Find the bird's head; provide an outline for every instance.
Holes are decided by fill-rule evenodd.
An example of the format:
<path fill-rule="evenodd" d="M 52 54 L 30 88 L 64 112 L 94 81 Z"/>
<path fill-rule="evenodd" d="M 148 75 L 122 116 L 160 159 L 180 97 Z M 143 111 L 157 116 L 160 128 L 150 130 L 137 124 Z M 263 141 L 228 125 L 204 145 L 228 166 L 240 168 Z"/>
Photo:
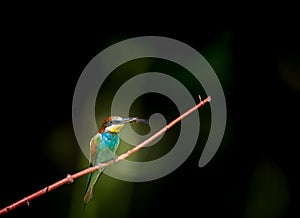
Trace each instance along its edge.
<path fill-rule="evenodd" d="M 123 118 L 118 116 L 111 116 L 109 117 L 108 117 L 103 120 L 101 129 L 98 131 L 101 132 L 107 131 L 105 132 L 119 133 L 119 132 L 121 129 L 126 123 L 135 122 L 138 120 L 136 117 L 127 118 Z"/>

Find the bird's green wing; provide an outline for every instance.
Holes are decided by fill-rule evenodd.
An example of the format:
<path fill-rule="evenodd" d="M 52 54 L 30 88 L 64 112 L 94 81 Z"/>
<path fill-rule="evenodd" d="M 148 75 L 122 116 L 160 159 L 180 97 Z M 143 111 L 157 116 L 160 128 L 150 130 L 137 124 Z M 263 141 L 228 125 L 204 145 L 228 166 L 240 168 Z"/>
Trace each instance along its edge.
<path fill-rule="evenodd" d="M 90 144 L 90 158 L 89 163 L 90 161 L 90 167 L 94 166 L 101 163 L 104 163 L 115 158 L 115 151 L 117 147 L 112 150 L 105 144 L 100 133 L 98 133 L 91 139 Z M 86 205 L 91 199 L 92 199 L 94 186 L 102 173 L 104 169 L 99 168 L 101 169 L 93 172 L 88 175 L 88 179 L 86 188 L 86 192 L 84 198 L 84 209 Z"/>
<path fill-rule="evenodd" d="M 92 198 L 93 194 L 93 188 L 95 184 L 99 178 L 102 173 L 102 171 L 98 170 L 100 171 L 96 171 L 89 174 L 88 177 L 84 199 L 84 209 L 86 205 Z M 90 165 L 89 166 L 91 167 L 95 165 L 95 162 L 99 151 L 98 150 L 98 146 L 101 142 L 102 144 L 102 138 L 100 133 L 98 133 L 91 139 L 90 144 L 90 156 L 89 161 Z"/>
<path fill-rule="evenodd" d="M 96 157 L 97 149 L 99 144 L 102 143 L 102 137 L 100 133 L 99 132 L 91 139 L 90 144 L 90 158 L 89 160 L 90 166 L 95 163 L 94 162 Z"/>

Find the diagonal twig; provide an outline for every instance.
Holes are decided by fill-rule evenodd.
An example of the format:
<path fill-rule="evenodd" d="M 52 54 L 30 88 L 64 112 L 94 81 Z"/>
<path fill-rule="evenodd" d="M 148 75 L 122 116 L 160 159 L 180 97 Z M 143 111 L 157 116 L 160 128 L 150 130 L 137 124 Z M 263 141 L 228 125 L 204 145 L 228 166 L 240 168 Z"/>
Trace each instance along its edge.
<path fill-rule="evenodd" d="M 211 98 L 210 96 L 203 100 L 199 97 L 200 102 L 192 108 L 187 111 L 165 126 L 159 131 L 146 140 L 130 150 L 122 154 L 115 159 L 92 167 L 90 167 L 72 175 L 68 174 L 65 178 L 58 181 L 20 200 L 8 206 L 7 206 L 0 210 L 0 215 L 5 214 L 25 204 L 29 205 L 32 200 L 41 196 L 63 185 L 73 183 L 74 180 L 80 177 L 100 169 L 100 167 L 106 167 L 114 163 L 122 160 L 128 157 L 132 154 L 136 152 L 150 143 L 168 130 L 181 120 L 207 103 L 210 102 Z"/>

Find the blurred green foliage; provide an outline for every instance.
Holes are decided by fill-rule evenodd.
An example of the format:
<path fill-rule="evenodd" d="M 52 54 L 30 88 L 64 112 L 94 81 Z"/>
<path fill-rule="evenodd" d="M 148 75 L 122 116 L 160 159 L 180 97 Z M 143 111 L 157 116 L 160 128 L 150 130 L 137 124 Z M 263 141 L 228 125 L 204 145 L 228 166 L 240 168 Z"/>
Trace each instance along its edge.
<path fill-rule="evenodd" d="M 245 214 L 245 218 L 271 218 L 282 217 L 288 206 L 290 199 L 290 192 L 286 178 L 286 177 L 281 168 L 271 161 L 265 159 L 258 162 L 256 167 L 253 172 L 250 184 L 248 198 L 246 206 Z"/>
<path fill-rule="evenodd" d="M 225 135 L 219 150 L 210 163 L 203 168 L 198 168 L 198 161 L 210 130 L 210 110 L 209 106 L 200 109 L 201 127 L 197 145 L 188 159 L 177 169 L 166 177 L 143 183 L 133 183 L 117 180 L 104 174 L 95 186 L 94 198 L 83 212 L 83 200 L 87 177 L 78 178 L 73 184 L 61 188 L 36 201 L 31 207 L 17 210 L 11 215 L 17 217 L 26 214 L 39 217 L 68 217 L 72 218 L 91 217 L 158 217 L 176 215 L 183 213 L 187 216 L 214 217 L 226 216 L 235 217 L 297 217 L 289 214 L 296 209 L 294 199 L 299 198 L 292 189 L 298 186 L 294 181 L 294 170 L 297 166 L 297 153 L 293 151 L 298 144 L 298 129 L 290 126 L 291 121 L 297 126 L 299 117 L 299 108 L 296 104 L 299 98 L 299 53 L 293 53 L 294 43 L 286 48 L 287 38 L 282 43 L 276 32 L 263 35 L 260 31 L 239 31 L 222 30 L 210 33 L 204 32 L 197 35 L 193 31 L 189 33 L 174 34 L 170 36 L 188 44 L 200 52 L 210 63 L 222 84 L 227 102 L 228 117 Z M 3 173 L 8 179 L 2 181 L 0 192 L 2 206 L 45 185 L 62 178 L 68 173 L 74 173 L 88 167 L 88 161 L 79 148 L 72 128 L 71 105 L 74 88 L 81 72 L 90 59 L 103 49 L 102 45 L 108 46 L 118 41 L 136 35 L 119 33 L 102 38 L 98 35 L 90 40 L 91 35 L 86 36 L 84 43 L 77 45 L 81 38 L 65 47 L 56 47 L 52 43 L 47 49 L 54 47 L 53 54 L 58 55 L 57 50 L 64 49 L 66 53 L 61 53 L 53 64 L 53 55 L 44 59 L 34 56 L 41 65 L 37 69 L 40 81 L 33 91 L 23 93 L 28 85 L 21 80 L 17 85 L 14 74 L 12 80 L 15 87 L 21 87 L 19 92 L 26 96 L 26 104 L 15 96 L 7 103 L 9 110 L 17 108 L 16 119 L 3 126 L 13 135 L 8 136 L 7 150 L 2 153 L 10 158 L 2 163 L 3 168 L 8 169 Z M 196 103 L 199 94 L 206 94 L 201 85 L 182 67 L 165 60 L 145 58 L 131 61 L 117 68 L 105 81 L 99 92 L 95 108 L 95 118 L 100 128 L 102 119 L 110 114 L 111 101 L 117 89 L 128 79 L 140 73 L 151 71 L 166 73 L 182 82 L 188 88 Z M 137 99 L 130 110 L 130 115 L 145 118 L 156 112 L 162 113 L 169 122 L 179 115 L 178 109 L 169 99 L 156 95 L 149 96 L 145 95 Z M 171 149 L 177 139 L 180 126 L 174 126 L 162 139 L 158 144 L 141 150 L 128 159 L 137 161 L 148 161 L 161 157 Z M 16 138 L 16 122 L 21 130 L 17 136 L 25 141 L 16 153 L 10 139 Z M 131 145 L 121 142 L 118 154 L 130 149 Z M 21 166 L 10 169 L 11 157 L 17 159 Z M 142 135 L 150 131 L 145 127 L 132 127 Z M 43 93 L 43 98 L 38 96 L 29 102 L 28 97 L 36 93 Z M 65 45 L 74 34 L 58 45 Z M 40 74 L 41 69 L 53 65 L 45 70 L 45 74 Z M 67 54 L 73 56 L 66 61 Z M 18 181 L 20 177 L 25 178 L 22 182 Z M 26 105 L 32 105 L 26 111 Z M 39 50 L 34 54 L 40 54 Z"/>

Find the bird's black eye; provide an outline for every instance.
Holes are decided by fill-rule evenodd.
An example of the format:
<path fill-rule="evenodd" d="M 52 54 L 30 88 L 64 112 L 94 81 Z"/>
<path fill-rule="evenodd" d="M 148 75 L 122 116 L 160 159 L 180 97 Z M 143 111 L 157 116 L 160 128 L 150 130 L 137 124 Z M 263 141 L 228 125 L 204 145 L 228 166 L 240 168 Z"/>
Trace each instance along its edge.
<path fill-rule="evenodd" d="M 112 121 L 108 121 L 107 123 L 106 121 L 106 126 L 109 126 L 113 124 Z"/>

